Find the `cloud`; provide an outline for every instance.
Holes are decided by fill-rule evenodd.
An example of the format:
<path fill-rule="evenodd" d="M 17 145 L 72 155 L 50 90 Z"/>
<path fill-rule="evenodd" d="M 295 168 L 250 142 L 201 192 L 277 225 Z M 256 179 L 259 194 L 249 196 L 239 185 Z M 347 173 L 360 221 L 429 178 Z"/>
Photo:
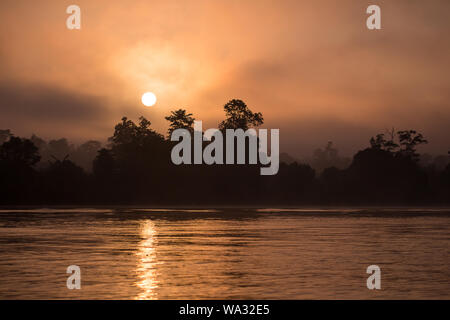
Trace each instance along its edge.
<path fill-rule="evenodd" d="M 29 133 L 34 132 L 54 136 L 59 135 L 72 137 L 83 136 L 87 135 L 86 128 L 91 128 L 91 133 L 97 129 L 103 129 L 102 122 L 107 108 L 103 99 L 100 97 L 85 95 L 75 92 L 39 84 L 12 84 L 0 83 L 0 107 L 1 113 L 0 126 L 4 128 L 11 128 L 15 133 L 16 131 Z"/>
<path fill-rule="evenodd" d="M 382 31 L 368 31 L 365 25 L 367 2 L 356 0 L 279 1 L 265 0 L 211 0 L 178 1 L 112 0 L 101 3 L 83 0 L 77 2 L 82 11 L 82 29 L 78 32 L 65 29 L 66 7 L 72 2 L 43 0 L 39 2 L 39 10 L 27 0 L 2 0 L 0 4 L 0 20 L 5 27 L 0 29 L 0 76 L 3 81 L 2 94 L 9 102 L 0 120 L 2 126 L 55 133 L 68 132 L 74 136 L 110 136 L 114 124 L 123 114 L 135 119 L 140 115 L 148 117 L 159 131 L 166 132 L 165 115 L 175 108 L 186 108 L 207 126 L 215 127 L 224 116 L 222 106 L 232 98 L 241 98 L 255 111 L 263 112 L 268 127 L 280 127 L 287 151 L 297 152 L 296 145 L 306 150 L 327 140 L 340 139 L 344 149 L 363 147 L 370 135 L 390 127 L 420 129 L 430 139 L 430 145 L 437 150 L 446 150 L 450 144 L 447 120 L 450 116 L 450 80 L 448 76 L 450 43 L 449 0 L 420 0 L 377 1 L 382 11 Z M 159 102 L 152 108 L 143 108 L 139 100 L 144 91 L 155 91 Z M 308 144 L 296 143 L 297 138 L 308 137 Z M 293 134 L 283 135 L 283 129 Z"/>

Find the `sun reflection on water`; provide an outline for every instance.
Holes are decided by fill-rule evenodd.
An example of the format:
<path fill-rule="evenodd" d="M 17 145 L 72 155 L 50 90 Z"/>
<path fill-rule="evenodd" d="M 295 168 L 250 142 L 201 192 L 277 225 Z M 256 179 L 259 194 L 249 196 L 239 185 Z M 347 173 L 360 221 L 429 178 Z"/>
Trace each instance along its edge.
<path fill-rule="evenodd" d="M 137 272 L 139 280 L 136 284 L 141 290 L 136 299 L 141 300 L 148 300 L 157 299 L 156 289 L 158 288 L 158 282 L 156 278 L 156 267 L 157 263 L 156 254 L 156 231 L 154 222 L 150 220 L 144 220 L 140 226 L 140 235 L 143 240 L 139 243 L 136 255 L 138 256 Z"/>

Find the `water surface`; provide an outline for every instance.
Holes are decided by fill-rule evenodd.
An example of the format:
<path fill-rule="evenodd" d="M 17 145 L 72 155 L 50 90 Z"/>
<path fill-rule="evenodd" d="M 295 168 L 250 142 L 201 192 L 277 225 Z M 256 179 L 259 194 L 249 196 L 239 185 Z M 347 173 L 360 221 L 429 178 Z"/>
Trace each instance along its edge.
<path fill-rule="evenodd" d="M 54 209 L 0 210 L 0 299 L 319 299 L 376 299 L 385 298 L 408 299 L 450 299 L 450 209 L 247 209 L 194 210 L 150 209 Z M 368 290 L 366 286 L 366 267 L 374 264 L 381 268 L 381 290 Z M 82 289 L 69 291 L 66 286 L 68 265 L 78 265 L 81 269 Z"/>

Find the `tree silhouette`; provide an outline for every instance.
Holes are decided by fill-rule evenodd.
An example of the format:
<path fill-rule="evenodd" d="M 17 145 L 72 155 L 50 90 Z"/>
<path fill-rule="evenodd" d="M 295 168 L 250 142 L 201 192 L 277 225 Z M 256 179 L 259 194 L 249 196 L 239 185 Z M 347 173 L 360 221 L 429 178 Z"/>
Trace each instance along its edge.
<path fill-rule="evenodd" d="M 114 174 L 115 165 L 115 161 L 111 150 L 103 148 L 98 151 L 97 157 L 93 160 L 93 170 L 94 176 L 100 180 L 110 180 Z"/>
<path fill-rule="evenodd" d="M 385 139 L 385 135 L 383 134 L 377 134 L 375 138 L 373 136 L 370 140 L 370 144 L 373 149 L 384 150 L 390 152 L 394 152 L 400 146 L 396 143 L 395 143 L 393 139 L 387 140 Z"/>
<path fill-rule="evenodd" d="M 249 164 L 219 165 L 173 165 L 170 156 L 174 143 L 151 128 L 151 123 L 142 116 L 137 124 L 124 116 L 116 127 L 107 147 L 99 150 L 101 143 L 91 140 L 76 148 L 65 139 L 52 140 L 48 143 L 33 134 L 31 140 L 14 137 L 9 130 L 1 130 L 0 161 L 0 204 L 128 204 L 159 205 L 165 206 L 242 205 L 270 206 L 275 205 L 350 205 L 354 204 L 371 205 L 450 204 L 450 165 L 447 157 L 441 156 L 423 166 L 417 160 L 418 156 L 417 147 L 427 142 L 421 134 L 413 130 L 390 132 L 370 138 L 370 147 L 356 153 L 349 167 L 343 166 L 345 162 L 331 142 L 317 151 L 311 166 L 294 161 L 289 157 L 285 157 L 290 163 L 280 163 L 279 174 L 272 176 L 260 176 L 260 165 Z M 220 129 L 248 129 L 263 124 L 262 114 L 253 112 L 240 100 L 231 100 L 225 105 L 226 119 L 220 123 Z M 178 128 L 191 130 L 194 119 L 186 110 L 178 109 L 165 118 L 170 122 L 169 133 Z M 83 169 L 80 164 L 89 162 L 94 156 L 92 173 Z M 316 166 L 321 168 L 316 176 Z"/>
<path fill-rule="evenodd" d="M 417 162 L 419 159 L 419 155 L 416 150 L 419 145 L 428 143 L 427 139 L 424 139 L 423 135 L 413 130 L 397 131 L 397 135 L 395 137 L 393 128 L 390 134 L 390 139 L 386 140 L 384 134 L 378 134 L 370 139 L 371 148 L 377 150 L 381 150 L 397 154 L 395 155 L 400 156 L 409 157 Z M 394 142 L 397 138 L 398 143 Z"/>
<path fill-rule="evenodd" d="M 145 118 L 141 116 L 139 119 L 139 125 L 137 125 L 131 120 L 126 117 L 122 117 L 122 122 L 115 126 L 115 130 L 113 136 L 109 139 L 115 147 L 119 146 L 132 144 L 136 146 L 141 146 L 151 140 L 156 140 L 160 141 L 165 140 L 163 136 L 150 128 L 151 122 Z"/>
<path fill-rule="evenodd" d="M 87 171 L 91 172 L 93 161 L 101 147 L 101 142 L 94 140 L 89 140 L 77 147 L 73 153 L 72 157 L 71 157 L 73 161 Z"/>
<path fill-rule="evenodd" d="M 50 157 L 54 157 L 58 159 L 62 159 L 69 155 L 71 155 L 74 151 L 74 146 L 70 144 L 66 138 L 60 138 L 62 139 L 54 140 L 50 140 L 48 144 L 48 150 Z"/>
<path fill-rule="evenodd" d="M 43 151 L 41 150 L 47 148 L 47 144 L 46 141 L 39 137 L 34 134 L 33 134 L 30 139 L 33 143 L 39 150 L 40 153 Z M 41 155 L 42 157 L 42 154 Z"/>
<path fill-rule="evenodd" d="M 421 144 L 427 144 L 428 142 L 423 136 L 422 134 L 418 133 L 414 130 L 410 130 L 406 131 L 398 131 L 398 134 L 400 143 L 400 151 L 399 149 L 400 154 L 410 157 L 415 160 L 418 160 L 419 155 L 416 151 L 417 146 Z"/>
<path fill-rule="evenodd" d="M 32 167 L 40 160 L 40 156 L 38 152 L 38 149 L 30 140 L 12 136 L 7 142 L 3 143 L 0 147 L 0 161 L 23 165 L 28 167 Z"/>
<path fill-rule="evenodd" d="M 340 157 L 338 149 L 335 148 L 332 141 L 329 141 L 325 147 L 326 148 L 319 148 L 314 151 L 313 155 L 312 164 L 313 168 L 317 170 L 320 174 L 324 169 L 331 167 L 335 167 L 341 169 L 348 167 L 349 163 L 350 163 L 350 159 L 344 157 Z"/>
<path fill-rule="evenodd" d="M 12 135 L 10 130 L 8 129 L 5 130 L 1 129 L 0 130 L 0 144 L 1 146 L 4 142 L 8 141 L 8 140 Z"/>
<path fill-rule="evenodd" d="M 140 117 L 138 125 L 125 117 L 123 117 L 122 122 L 116 125 L 113 136 L 109 139 L 111 143 L 111 151 L 117 161 L 122 164 L 122 168 L 128 167 L 128 170 L 133 171 L 139 170 L 139 168 L 143 163 L 145 161 L 153 163 L 158 161 L 161 157 L 157 155 L 165 150 L 164 144 L 165 141 L 163 136 L 150 128 L 151 122 L 144 117 Z"/>
<path fill-rule="evenodd" d="M 234 99 L 228 102 L 224 107 L 225 112 L 227 118 L 218 125 L 221 130 L 228 129 L 243 129 L 244 131 L 251 127 L 256 127 L 262 125 L 264 121 L 263 117 L 261 113 L 253 113 L 242 100 Z"/>
<path fill-rule="evenodd" d="M 101 178 L 99 165 L 102 163 L 108 166 L 113 165 L 116 184 L 111 186 L 113 194 L 117 194 L 123 199 L 127 199 L 131 201 L 136 198 L 154 199 L 162 194 L 167 180 L 167 171 L 169 170 L 170 158 L 170 145 L 162 135 L 151 129 L 151 122 L 140 116 L 138 125 L 124 116 L 121 122 L 116 125 L 113 136 L 109 139 L 110 143 L 110 148 L 108 152 L 104 150 L 98 154 L 95 161 L 96 165 L 95 171 L 97 174 L 97 178 Z M 99 183 L 103 185 L 112 180 L 102 175 L 104 179 L 100 179 Z"/>
<path fill-rule="evenodd" d="M 87 192 L 89 184 L 84 170 L 73 162 L 67 159 L 67 155 L 63 160 L 55 159 L 50 161 L 50 165 L 44 170 L 45 174 L 45 192 L 48 193 L 47 197 L 52 199 L 52 202 L 59 203 L 83 202 Z"/>
<path fill-rule="evenodd" d="M 168 131 L 169 138 L 170 137 L 173 131 L 177 129 L 185 129 L 191 132 L 192 135 L 193 131 L 193 126 L 195 119 L 193 118 L 191 113 L 187 113 L 187 111 L 183 109 L 177 109 L 179 110 L 171 111 L 171 115 L 165 117 L 165 119 L 169 121 L 170 123 Z"/>
<path fill-rule="evenodd" d="M 9 140 L 0 146 L 0 203 L 6 203 L 21 204 L 31 200 L 34 195 L 34 190 L 39 190 L 36 186 L 36 172 L 34 168 L 35 164 L 40 160 L 37 147 L 29 140 L 11 136 Z"/>

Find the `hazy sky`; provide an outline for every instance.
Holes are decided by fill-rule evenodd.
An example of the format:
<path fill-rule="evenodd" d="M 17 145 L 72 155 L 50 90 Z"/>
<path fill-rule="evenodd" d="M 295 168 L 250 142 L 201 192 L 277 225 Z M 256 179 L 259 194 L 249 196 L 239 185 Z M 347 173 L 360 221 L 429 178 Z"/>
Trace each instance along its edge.
<path fill-rule="evenodd" d="M 450 149 L 450 1 L 416 0 L 377 1 L 221 0 L 99 0 L 43 1 L 0 0 L 0 128 L 9 128 L 18 135 L 28 136 L 34 133 L 45 138 L 67 137 L 75 141 L 91 138 L 103 140 L 112 135 L 114 125 L 125 115 L 135 120 L 141 115 L 147 117 L 158 131 L 165 132 L 168 126 L 163 117 L 176 108 L 187 108 L 199 120 L 203 120 L 204 128 L 215 127 L 224 118 L 223 105 L 232 98 L 243 99 L 252 110 L 262 112 L 266 121 L 264 127 L 280 129 L 281 149 L 297 156 L 308 155 L 312 149 L 333 140 L 342 153 L 351 153 L 368 144 L 369 137 L 390 128 L 419 130 L 431 141 L 426 150 L 445 153 Z M 382 30 L 371 31 L 366 28 L 366 9 L 371 3 L 381 6 Z M 81 7 L 81 30 L 67 30 L 66 25 L 66 7 L 74 3 Z M 153 91 L 159 100 L 154 107 L 144 107 L 139 100 L 145 91 Z"/>

